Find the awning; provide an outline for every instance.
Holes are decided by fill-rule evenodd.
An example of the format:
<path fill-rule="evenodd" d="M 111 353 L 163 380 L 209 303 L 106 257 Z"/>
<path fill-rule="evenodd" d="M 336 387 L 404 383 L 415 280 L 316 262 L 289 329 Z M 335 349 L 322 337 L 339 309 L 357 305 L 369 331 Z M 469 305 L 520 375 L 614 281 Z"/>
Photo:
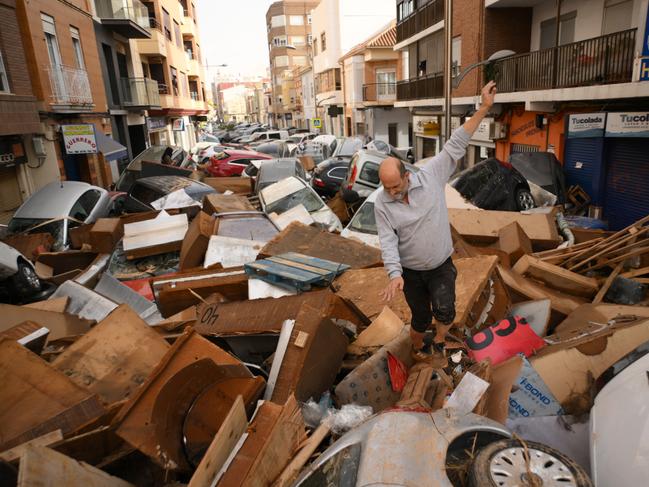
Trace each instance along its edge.
<path fill-rule="evenodd" d="M 107 161 L 120 159 L 128 156 L 128 149 L 112 138 L 104 134 L 100 130 L 96 130 L 96 137 L 98 149 L 104 156 Z"/>

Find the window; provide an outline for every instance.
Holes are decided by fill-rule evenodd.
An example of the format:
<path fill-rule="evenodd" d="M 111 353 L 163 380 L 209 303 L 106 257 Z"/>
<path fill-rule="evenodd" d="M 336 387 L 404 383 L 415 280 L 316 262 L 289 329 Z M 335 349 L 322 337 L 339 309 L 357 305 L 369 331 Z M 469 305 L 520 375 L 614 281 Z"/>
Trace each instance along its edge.
<path fill-rule="evenodd" d="M 180 79 L 182 94 L 187 97 L 189 97 L 189 88 L 186 74 L 182 72 L 180 72 Z"/>
<path fill-rule="evenodd" d="M 246 167 L 250 164 L 250 159 L 239 159 L 231 161 L 227 164 L 231 165 L 234 165 Z"/>
<path fill-rule="evenodd" d="M 379 167 L 377 164 L 366 162 L 363 167 L 359 176 L 360 179 L 367 181 L 374 184 L 379 184 L 380 180 L 379 179 Z"/>
<path fill-rule="evenodd" d="M 79 197 L 79 198 L 75 203 L 70 211 L 69 216 L 78 220 L 84 221 L 92 212 L 92 211 L 99 200 L 101 193 L 96 190 L 88 190 Z"/>
<path fill-rule="evenodd" d="M 335 168 L 330 170 L 327 174 L 330 178 L 343 180 L 346 176 L 347 172 L 347 167 L 337 167 Z"/>
<path fill-rule="evenodd" d="M 321 47 L 321 52 L 324 52 L 326 49 L 326 33 L 324 32 L 322 32 L 320 37 Z"/>
<path fill-rule="evenodd" d="M 175 67 L 171 66 L 170 69 L 171 74 L 171 78 L 173 93 L 174 96 L 179 96 L 178 76 L 177 71 Z"/>
<path fill-rule="evenodd" d="M 305 37 L 303 36 L 292 36 L 291 39 L 291 44 L 294 46 L 301 46 L 305 45 Z"/>
<path fill-rule="evenodd" d="M 85 69 L 85 65 L 83 55 L 79 31 L 77 28 L 70 26 L 70 33 L 72 38 L 72 42 L 75 58 L 76 67 L 81 69 Z"/>
<path fill-rule="evenodd" d="M 304 25 L 304 17 L 301 15 L 290 15 L 289 18 L 289 24 L 295 26 L 300 26 Z"/>
<path fill-rule="evenodd" d="M 396 94 L 396 71 L 385 71 L 381 70 L 376 72 L 377 93 L 380 99 L 381 98 L 393 96 Z"/>
<path fill-rule="evenodd" d="M 452 77 L 455 77 L 459 75 L 461 68 L 461 36 L 458 36 L 452 39 Z"/>
<path fill-rule="evenodd" d="M 633 0 L 605 0 L 604 10 L 603 33 L 604 35 L 622 31 L 632 28 Z"/>
<path fill-rule="evenodd" d="M 312 24 L 312 16 L 311 14 L 307 14 L 307 24 L 310 25 Z"/>
<path fill-rule="evenodd" d="M 171 22 L 169 13 L 163 8 L 162 7 L 163 23 L 164 33 L 168 40 L 172 41 L 171 26 Z"/>
<path fill-rule="evenodd" d="M 560 16 L 559 33 L 559 46 L 574 42 L 575 30 L 575 25 L 577 12 L 575 11 Z M 541 22 L 540 45 L 540 49 L 547 49 L 555 46 L 556 26 L 556 18 L 552 18 L 545 21 Z"/>
<path fill-rule="evenodd" d="M 412 14 L 415 10 L 414 5 L 414 0 L 406 0 L 398 4 L 397 9 L 397 20 L 398 22 L 406 18 Z"/>
<path fill-rule="evenodd" d="M 43 30 L 45 35 L 46 45 L 51 65 L 54 66 L 59 66 L 62 64 L 56 33 L 54 19 L 42 13 L 41 17 Z"/>
<path fill-rule="evenodd" d="M 312 45 L 313 43 L 313 38 L 312 34 L 307 34 L 307 43 L 308 45 Z"/>
<path fill-rule="evenodd" d="M 271 28 L 280 27 L 285 26 L 285 17 L 284 15 L 281 15 L 277 16 L 273 16 L 271 19 Z"/>
<path fill-rule="evenodd" d="M 176 45 L 181 48 L 183 47 L 182 42 L 181 32 L 180 29 L 180 25 L 174 20 L 173 22 L 174 26 L 174 30 Z"/>
<path fill-rule="evenodd" d="M 275 59 L 275 67 L 284 67 L 289 65 L 289 57 L 285 55 L 283 56 L 276 56 Z"/>
<path fill-rule="evenodd" d="M 9 93 L 10 91 L 8 78 L 4 63 L 4 62 L 1 50 L 0 51 L 0 92 L 5 93 Z"/>
<path fill-rule="evenodd" d="M 273 38 L 273 45 L 277 47 L 286 46 L 287 44 L 287 36 L 283 35 L 285 36 L 277 36 Z"/>

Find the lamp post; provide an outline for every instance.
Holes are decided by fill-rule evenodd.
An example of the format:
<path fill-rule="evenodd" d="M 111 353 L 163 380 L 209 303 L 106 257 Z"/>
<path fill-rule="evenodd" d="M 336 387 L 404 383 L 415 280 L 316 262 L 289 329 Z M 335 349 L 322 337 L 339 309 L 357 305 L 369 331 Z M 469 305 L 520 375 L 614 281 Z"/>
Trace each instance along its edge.
<path fill-rule="evenodd" d="M 312 44 L 306 43 L 309 62 L 311 68 L 313 84 L 312 82 L 312 95 L 314 110 L 314 118 L 317 118 L 317 108 L 318 106 L 315 89 L 315 83 L 314 60 L 312 48 Z M 286 49 L 295 50 L 299 49 L 296 46 L 289 44 L 283 47 L 286 47 Z"/>

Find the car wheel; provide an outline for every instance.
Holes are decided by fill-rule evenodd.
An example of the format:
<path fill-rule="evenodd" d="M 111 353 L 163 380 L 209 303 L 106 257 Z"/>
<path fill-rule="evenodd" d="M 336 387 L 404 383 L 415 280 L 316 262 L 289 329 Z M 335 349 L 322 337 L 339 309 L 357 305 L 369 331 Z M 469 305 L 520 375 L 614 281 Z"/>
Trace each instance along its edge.
<path fill-rule="evenodd" d="M 516 486 L 527 487 L 592 487 L 592 483 L 582 468 L 574 461 L 557 450 L 542 444 L 534 442 L 526 442 L 527 454 L 520 440 L 507 439 L 494 442 L 481 449 L 476 456 L 469 472 L 469 487 L 512 487 Z M 529 454 L 529 465 L 525 458 Z"/>
<path fill-rule="evenodd" d="M 516 202 L 518 210 L 521 211 L 530 210 L 536 206 L 535 202 L 529 190 L 521 188 L 516 191 Z"/>
<path fill-rule="evenodd" d="M 37 292 L 41 289 L 41 283 L 33 268 L 28 264 L 24 262 L 18 262 L 18 271 L 14 276 L 14 283 L 17 294 L 21 297 L 27 297 Z"/>

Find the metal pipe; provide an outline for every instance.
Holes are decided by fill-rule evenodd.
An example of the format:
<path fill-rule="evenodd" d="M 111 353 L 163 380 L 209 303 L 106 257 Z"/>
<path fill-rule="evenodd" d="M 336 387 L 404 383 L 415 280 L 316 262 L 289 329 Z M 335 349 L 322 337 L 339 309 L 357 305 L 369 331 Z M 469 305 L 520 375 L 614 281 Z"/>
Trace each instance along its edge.
<path fill-rule="evenodd" d="M 444 22 L 445 36 L 445 58 L 444 83 L 444 105 L 445 121 L 444 125 L 445 129 L 444 138 L 444 142 L 448 141 L 450 137 L 451 127 L 452 93 L 452 0 L 446 0 L 445 5 L 445 18 Z"/>

